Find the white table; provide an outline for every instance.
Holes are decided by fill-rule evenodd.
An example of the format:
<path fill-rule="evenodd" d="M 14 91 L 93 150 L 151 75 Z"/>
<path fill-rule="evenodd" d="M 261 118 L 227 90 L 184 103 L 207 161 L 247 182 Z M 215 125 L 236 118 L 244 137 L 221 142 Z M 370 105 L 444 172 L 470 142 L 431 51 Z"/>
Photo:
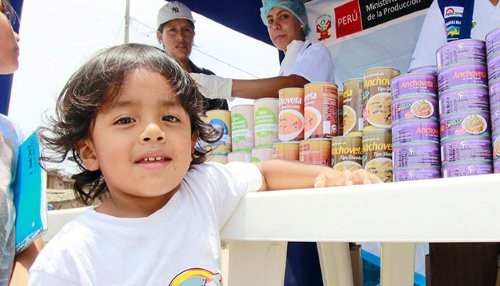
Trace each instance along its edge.
<path fill-rule="evenodd" d="M 290 190 L 247 194 L 221 233 L 229 249 L 229 273 L 227 286 L 261 285 L 283 285 L 286 254 L 286 241 L 317 241 L 325 286 L 338 285 L 352 285 L 352 276 L 348 250 L 348 242 L 382 242 L 381 261 L 381 286 L 413 285 L 415 242 L 489 242 L 500 241 L 500 174 L 484 175 L 368 185 L 315 189 Z"/>

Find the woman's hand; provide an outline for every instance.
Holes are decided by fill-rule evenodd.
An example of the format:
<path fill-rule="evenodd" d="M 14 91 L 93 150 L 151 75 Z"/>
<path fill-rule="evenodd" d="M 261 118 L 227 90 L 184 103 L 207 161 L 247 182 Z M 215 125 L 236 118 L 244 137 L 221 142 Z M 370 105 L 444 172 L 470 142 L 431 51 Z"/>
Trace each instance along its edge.
<path fill-rule="evenodd" d="M 337 171 L 332 169 L 328 171 L 323 172 L 316 177 L 314 181 L 314 187 L 317 188 L 325 187 L 344 186 L 349 185 L 368 184 L 372 184 L 383 183 L 383 181 L 377 176 L 366 171 L 362 169 L 359 169 L 355 171 Z"/>

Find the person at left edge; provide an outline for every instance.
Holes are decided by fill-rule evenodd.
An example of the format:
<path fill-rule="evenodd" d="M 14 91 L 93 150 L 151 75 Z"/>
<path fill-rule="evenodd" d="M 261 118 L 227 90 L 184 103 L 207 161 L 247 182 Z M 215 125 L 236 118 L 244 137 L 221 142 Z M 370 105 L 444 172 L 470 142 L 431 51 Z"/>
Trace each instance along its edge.
<path fill-rule="evenodd" d="M 26 285 L 28 280 L 28 270 L 30 267 L 42 246 L 42 240 L 38 236 L 27 248 L 16 254 L 15 239 L 15 224 L 16 214 L 13 195 L 12 183 L 16 176 L 17 152 L 18 147 L 23 141 L 23 136 L 12 120 L 0 113 L 0 286 L 11 285 Z M 0 74 L 10 74 L 17 70 L 19 63 L 18 59 L 19 55 L 19 49 L 18 45 L 19 37 L 12 27 L 10 22 L 17 18 L 15 12 L 8 0 L 0 0 Z"/>

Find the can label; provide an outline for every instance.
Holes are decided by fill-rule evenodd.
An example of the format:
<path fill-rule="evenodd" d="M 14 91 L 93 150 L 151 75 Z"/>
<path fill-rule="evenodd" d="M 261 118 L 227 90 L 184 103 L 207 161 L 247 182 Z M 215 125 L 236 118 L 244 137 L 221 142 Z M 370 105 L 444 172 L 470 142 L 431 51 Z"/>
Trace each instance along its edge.
<path fill-rule="evenodd" d="M 500 132 L 496 133 L 495 133 L 492 138 L 493 158 L 494 172 L 496 173 L 500 173 Z"/>
<path fill-rule="evenodd" d="M 217 142 L 209 143 L 205 143 L 208 149 L 210 154 L 226 154 L 232 151 L 231 130 L 231 113 L 226 110 L 208 110 L 206 114 L 205 122 L 209 123 L 216 129 L 222 132 L 222 136 Z"/>
<path fill-rule="evenodd" d="M 500 27 L 497 28 L 487 33 L 485 37 L 485 41 L 486 51 L 487 55 L 493 54 L 496 51 L 500 50 Z"/>
<path fill-rule="evenodd" d="M 309 83 L 304 86 L 304 118 L 305 122 L 304 131 L 304 138 L 320 138 L 332 136 L 337 136 L 338 132 L 338 110 L 338 101 L 337 86 L 334 84 L 317 82 L 319 83 Z"/>
<path fill-rule="evenodd" d="M 421 121 L 415 120 L 411 121 L 395 124 L 392 129 L 392 137 L 394 145 L 409 143 L 439 143 L 439 123 L 436 121 Z"/>
<path fill-rule="evenodd" d="M 500 132 L 498 133 L 492 137 L 493 153 L 494 159 L 500 159 Z"/>
<path fill-rule="evenodd" d="M 246 150 L 249 151 L 254 147 L 254 120 L 253 105 L 248 105 L 237 105 L 232 107 L 231 112 L 232 139 L 232 151 Z"/>
<path fill-rule="evenodd" d="M 488 59 L 487 68 L 488 74 L 488 78 L 490 82 L 500 79 L 500 50 L 494 54 L 490 57 Z"/>
<path fill-rule="evenodd" d="M 491 162 L 462 162 L 454 164 L 443 164 L 442 171 L 443 177 L 449 177 L 468 176 L 486 174 L 492 173 L 493 167 Z"/>
<path fill-rule="evenodd" d="M 488 90 L 484 88 L 478 88 L 474 89 L 460 89 L 450 90 L 442 93 L 439 97 L 439 114 L 441 117 L 452 113 L 462 112 L 465 110 L 469 110 L 476 111 L 481 113 L 485 112 L 489 112 L 489 105 Z"/>
<path fill-rule="evenodd" d="M 361 136 L 339 136 L 331 138 L 331 166 L 336 170 L 342 171 L 347 170 L 353 171 L 362 168 L 362 149 Z"/>
<path fill-rule="evenodd" d="M 492 160 L 491 142 L 490 138 L 478 138 L 464 137 L 445 141 L 441 143 L 441 159 L 443 164 L 451 163 L 455 162 L 475 160 L 487 162 Z"/>
<path fill-rule="evenodd" d="M 294 160 L 299 160 L 299 142 L 297 141 L 290 141 L 286 142 L 278 142 L 273 144 L 272 151 L 272 157 L 273 159 Z"/>
<path fill-rule="evenodd" d="M 458 136 L 481 136 L 489 138 L 491 133 L 490 134 L 489 119 L 489 114 L 485 113 L 481 114 L 462 113 L 458 114 L 452 114 L 441 118 L 440 123 L 440 137 L 442 141 L 451 138 Z"/>
<path fill-rule="evenodd" d="M 331 140 L 328 139 L 318 138 L 303 140 L 299 142 L 299 160 L 305 163 L 317 165 L 321 165 L 330 166 L 331 158 Z"/>
<path fill-rule="evenodd" d="M 392 182 L 393 178 L 392 169 L 393 171 L 392 152 L 392 142 L 390 130 L 381 130 L 364 131 L 362 137 L 363 167 L 366 171 L 376 175 L 384 182 Z"/>
<path fill-rule="evenodd" d="M 476 88 L 484 87 L 488 86 L 487 70 L 485 65 L 479 65 L 464 65 L 452 66 L 445 69 L 438 74 L 438 86 L 439 94 L 449 89 L 467 86 L 472 86 Z"/>
<path fill-rule="evenodd" d="M 435 75 L 420 73 L 410 73 L 408 74 L 400 75 L 396 77 L 391 80 L 391 89 L 392 99 L 395 100 L 407 95 L 418 94 L 423 94 L 431 96 L 436 97 L 437 93 L 437 83 Z"/>
<path fill-rule="evenodd" d="M 436 168 L 431 168 L 425 167 L 427 168 L 418 168 L 398 169 L 394 169 L 393 174 L 394 172 L 394 180 L 395 182 L 415 180 L 431 179 L 436 178 L 440 178 L 441 176 L 441 169 L 440 167 Z"/>
<path fill-rule="evenodd" d="M 391 107 L 392 119 L 394 125 L 402 121 L 414 119 L 438 120 L 437 102 L 436 98 L 423 95 L 414 95 L 400 98 L 392 103 Z"/>
<path fill-rule="evenodd" d="M 490 82 L 489 89 L 490 102 L 490 106 L 495 106 L 495 105 L 500 103 L 500 80 L 496 80 L 498 81 Z"/>
<path fill-rule="evenodd" d="M 397 170 L 404 168 L 421 168 L 426 167 L 439 169 L 441 165 L 439 144 L 435 143 L 433 144 L 415 144 L 400 146 L 393 146 L 393 155 L 394 169 Z"/>
<path fill-rule="evenodd" d="M 450 42 L 444 45 L 436 51 L 436 56 L 438 71 L 451 65 L 458 64 L 486 64 L 485 42 L 480 40 L 472 39 L 463 39 Z"/>
<path fill-rule="evenodd" d="M 254 135 L 255 147 L 272 147 L 272 143 L 278 142 L 278 120 L 279 104 L 279 100 L 275 98 L 261 98 L 254 101 Z"/>
<path fill-rule="evenodd" d="M 492 131 L 493 133 L 497 133 L 500 132 L 500 103 L 499 103 L 494 106 L 491 107 L 491 117 Z"/>
<path fill-rule="evenodd" d="M 392 99 L 390 87 L 390 81 L 401 73 L 393 68 L 373 68 L 366 70 L 363 74 L 363 92 L 362 96 L 363 118 L 363 130 L 382 129 L 390 129 L 392 124 L 391 115 L 391 109 Z"/>
<path fill-rule="evenodd" d="M 283 142 L 301 140 L 304 138 L 304 88 L 285 88 L 279 90 L 279 140 Z"/>
<path fill-rule="evenodd" d="M 343 86 L 343 118 L 342 116 L 343 124 L 343 134 L 344 136 L 348 135 L 352 132 L 359 132 L 363 130 L 362 104 L 363 82 L 362 78 L 355 78 L 344 81 Z"/>

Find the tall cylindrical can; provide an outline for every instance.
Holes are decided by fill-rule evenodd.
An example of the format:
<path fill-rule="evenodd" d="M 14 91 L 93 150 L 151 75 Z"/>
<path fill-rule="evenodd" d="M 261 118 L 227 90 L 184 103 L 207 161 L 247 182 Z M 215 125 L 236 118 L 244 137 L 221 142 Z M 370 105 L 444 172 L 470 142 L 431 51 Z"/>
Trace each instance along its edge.
<path fill-rule="evenodd" d="M 333 169 L 341 171 L 348 170 L 353 171 L 362 168 L 362 140 L 361 136 L 338 136 L 331 138 L 331 165 Z"/>
<path fill-rule="evenodd" d="M 348 135 L 361 136 L 361 132 L 363 129 L 362 104 L 363 82 L 362 78 L 353 78 L 347 80 L 343 82 L 343 134 L 344 136 Z"/>
<path fill-rule="evenodd" d="M 232 137 L 232 151 L 246 150 L 249 151 L 254 147 L 254 108 L 252 104 L 242 104 L 240 105 L 236 105 L 231 108 L 231 115 Z"/>
<path fill-rule="evenodd" d="M 232 151 L 231 134 L 231 113 L 226 110 L 208 110 L 206 114 L 205 122 L 209 123 L 222 133 L 222 137 L 216 142 L 206 144 L 211 154 L 226 154 Z"/>
<path fill-rule="evenodd" d="M 362 97 L 363 115 L 363 130 L 384 129 L 390 129 L 392 124 L 391 115 L 391 109 L 392 99 L 390 87 L 390 81 L 395 77 L 399 75 L 400 73 L 397 69 L 385 67 L 373 68 L 366 70 L 363 74 L 363 93 Z"/>
<path fill-rule="evenodd" d="M 279 100 L 275 98 L 261 98 L 254 101 L 254 135 L 255 147 L 272 147 L 272 144 L 279 141 L 278 134 L 278 126 Z"/>
<path fill-rule="evenodd" d="M 302 140 L 304 137 L 304 88 L 285 88 L 279 90 L 279 140 L 283 142 L 288 141 Z"/>
<path fill-rule="evenodd" d="M 286 142 L 279 142 L 273 143 L 272 157 L 273 159 L 294 160 L 299 160 L 299 142 L 297 141 L 288 141 Z"/>
<path fill-rule="evenodd" d="M 330 166 L 331 162 L 331 139 L 327 138 L 313 138 L 309 139 L 303 140 L 299 142 L 299 160 L 305 163 L 317 165 L 321 165 Z"/>
<path fill-rule="evenodd" d="M 385 182 L 392 182 L 393 180 L 392 142 L 391 131 L 383 129 L 376 130 L 364 131 L 362 137 L 363 167 L 367 171 L 378 176 Z"/>
<path fill-rule="evenodd" d="M 305 122 L 304 131 L 304 138 L 322 138 L 326 137 L 337 136 L 338 132 L 338 124 L 337 120 L 338 116 L 338 101 L 337 84 L 318 82 L 312 82 L 314 83 L 309 83 L 304 86 L 304 118 Z"/>

